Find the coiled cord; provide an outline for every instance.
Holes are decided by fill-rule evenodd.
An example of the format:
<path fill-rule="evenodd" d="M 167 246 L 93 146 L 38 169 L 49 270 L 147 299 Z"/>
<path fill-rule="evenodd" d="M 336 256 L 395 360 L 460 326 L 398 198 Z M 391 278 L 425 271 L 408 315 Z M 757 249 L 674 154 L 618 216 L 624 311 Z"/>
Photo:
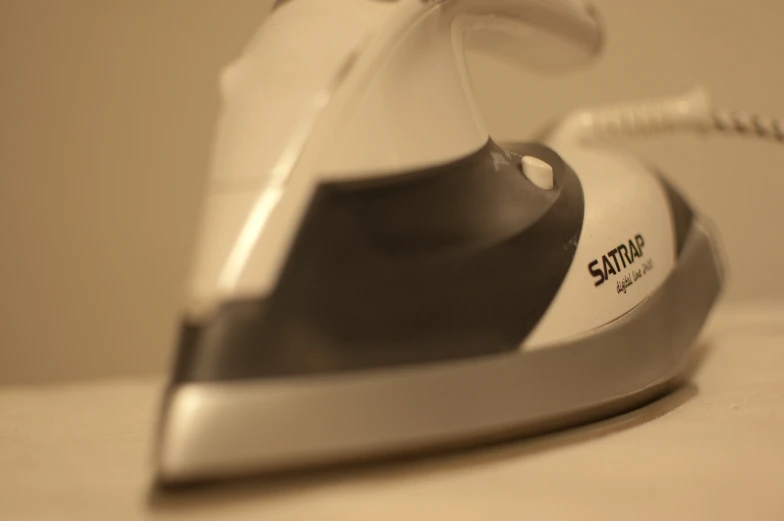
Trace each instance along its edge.
<path fill-rule="evenodd" d="M 652 100 L 611 105 L 586 109 L 570 114 L 555 130 L 553 140 L 558 141 L 589 143 L 625 136 L 661 134 L 684 129 L 701 132 L 716 131 L 723 133 L 758 137 L 784 143 L 784 121 L 744 112 L 714 109 L 707 93 L 704 89 L 697 87 L 682 95 Z"/>
<path fill-rule="evenodd" d="M 755 114 L 743 112 L 722 110 L 714 110 L 712 116 L 714 129 L 723 133 L 735 133 L 743 135 L 748 135 L 776 141 L 780 143 L 784 143 L 784 124 L 780 119 L 764 117 Z"/>

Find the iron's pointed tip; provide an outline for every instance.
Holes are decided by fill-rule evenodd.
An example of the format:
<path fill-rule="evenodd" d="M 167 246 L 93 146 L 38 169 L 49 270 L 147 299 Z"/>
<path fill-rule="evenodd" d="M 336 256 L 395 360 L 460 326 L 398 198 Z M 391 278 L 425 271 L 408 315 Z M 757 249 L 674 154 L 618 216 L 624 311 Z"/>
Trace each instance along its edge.
<path fill-rule="evenodd" d="M 189 474 L 187 453 L 190 445 L 188 424 L 193 423 L 194 416 L 198 414 L 198 403 L 191 398 L 183 400 L 181 385 L 172 385 L 164 394 L 162 407 L 153 455 L 153 467 L 157 485 L 164 488 L 187 479 Z"/>

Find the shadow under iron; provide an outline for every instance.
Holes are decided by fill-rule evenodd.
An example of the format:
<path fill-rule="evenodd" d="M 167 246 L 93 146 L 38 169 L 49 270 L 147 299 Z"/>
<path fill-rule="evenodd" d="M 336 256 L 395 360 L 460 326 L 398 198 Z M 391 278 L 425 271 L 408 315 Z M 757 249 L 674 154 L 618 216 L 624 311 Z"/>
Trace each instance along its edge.
<path fill-rule="evenodd" d="M 235 507 L 237 502 L 299 495 L 306 491 L 352 481 L 382 481 L 480 466 L 503 460 L 523 457 L 586 442 L 633 428 L 655 420 L 678 408 L 698 394 L 698 387 L 690 380 L 710 351 L 709 344 L 703 343 L 695 346 L 683 366 L 677 385 L 669 392 L 627 412 L 567 429 L 554 430 L 538 435 L 514 438 L 507 434 L 502 440 L 469 446 L 449 447 L 414 454 L 386 457 L 349 463 L 285 471 L 215 482 L 207 482 L 178 486 L 162 486 L 156 482 L 152 485 L 148 499 L 150 508 L 158 514 L 175 513 L 187 509 L 220 508 L 230 503 Z"/>

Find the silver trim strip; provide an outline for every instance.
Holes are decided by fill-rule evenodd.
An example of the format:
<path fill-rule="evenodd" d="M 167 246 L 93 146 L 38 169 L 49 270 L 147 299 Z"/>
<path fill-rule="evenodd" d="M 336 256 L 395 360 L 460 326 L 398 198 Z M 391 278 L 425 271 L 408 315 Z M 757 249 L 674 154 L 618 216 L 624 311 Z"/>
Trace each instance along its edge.
<path fill-rule="evenodd" d="M 631 312 L 577 340 L 552 348 L 444 363 L 335 375 L 268 379 L 263 381 L 186 384 L 169 390 L 158 450 L 158 471 L 161 482 L 178 482 L 237 475 L 422 450 L 436 446 L 474 444 L 492 438 L 528 435 L 611 415 L 634 407 L 669 390 L 681 374 L 688 352 L 721 288 L 720 274 L 707 231 L 695 220 L 676 267 L 662 288 Z"/>

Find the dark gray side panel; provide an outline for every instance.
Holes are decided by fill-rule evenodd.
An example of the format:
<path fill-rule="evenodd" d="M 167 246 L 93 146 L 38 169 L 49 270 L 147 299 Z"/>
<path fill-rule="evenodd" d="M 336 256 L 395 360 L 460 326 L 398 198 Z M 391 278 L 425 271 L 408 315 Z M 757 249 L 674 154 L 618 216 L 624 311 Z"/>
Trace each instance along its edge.
<path fill-rule="evenodd" d="M 571 264 L 583 223 L 583 194 L 578 178 L 555 152 L 540 145 L 516 145 L 515 153 L 537 156 L 554 166 L 555 189 L 545 192 L 531 184 L 505 152 L 491 141 L 484 149 L 455 163 L 425 171 L 373 181 L 322 185 L 316 192 L 275 290 L 266 300 L 228 303 L 209 324 L 185 327 L 178 381 L 235 379 L 342 371 L 437 361 L 492 354 L 516 349 L 541 318 L 560 286 Z"/>
<path fill-rule="evenodd" d="M 689 204 L 683 197 L 663 175 L 659 175 L 660 179 L 663 185 L 671 207 L 675 229 L 676 251 L 680 256 L 694 218 L 693 213 Z"/>

